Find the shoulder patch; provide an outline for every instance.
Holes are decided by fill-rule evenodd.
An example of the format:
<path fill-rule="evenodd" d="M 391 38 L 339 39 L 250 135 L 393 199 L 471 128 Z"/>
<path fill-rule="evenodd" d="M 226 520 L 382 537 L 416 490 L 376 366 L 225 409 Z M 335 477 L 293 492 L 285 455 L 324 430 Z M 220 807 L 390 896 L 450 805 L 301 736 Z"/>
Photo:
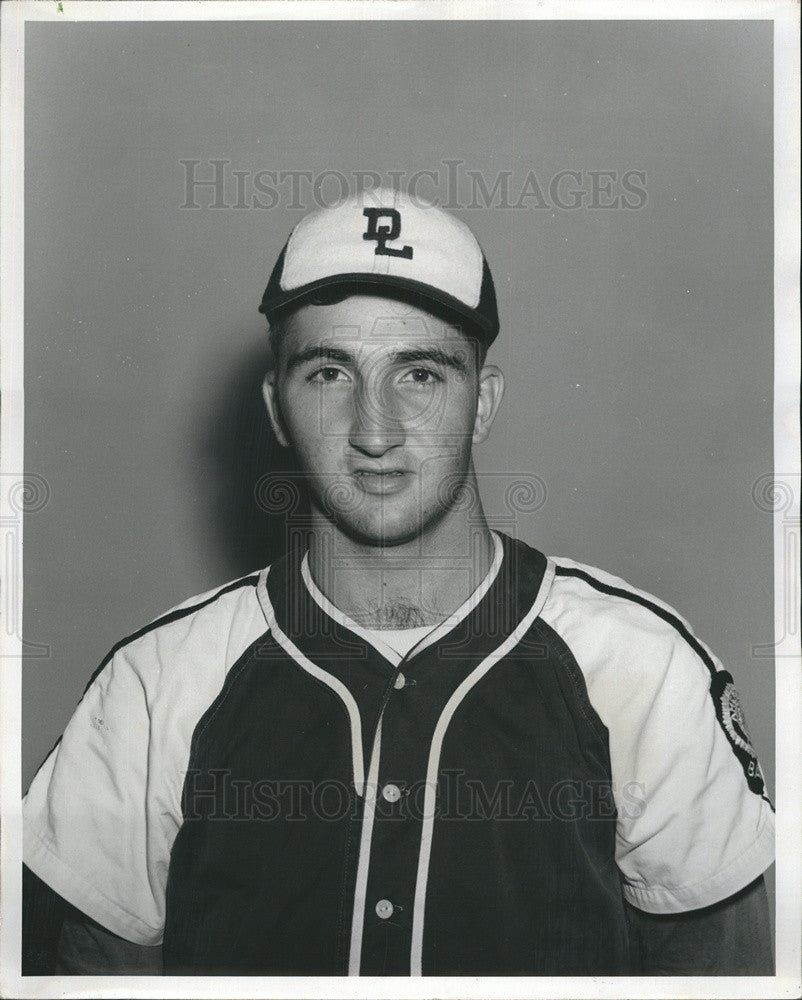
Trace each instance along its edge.
<path fill-rule="evenodd" d="M 736 756 L 741 763 L 750 789 L 758 795 L 764 795 L 764 783 L 761 768 L 751 742 L 742 705 L 734 685 L 733 677 L 726 671 L 719 671 L 714 675 L 711 685 L 711 694 L 718 720 Z"/>

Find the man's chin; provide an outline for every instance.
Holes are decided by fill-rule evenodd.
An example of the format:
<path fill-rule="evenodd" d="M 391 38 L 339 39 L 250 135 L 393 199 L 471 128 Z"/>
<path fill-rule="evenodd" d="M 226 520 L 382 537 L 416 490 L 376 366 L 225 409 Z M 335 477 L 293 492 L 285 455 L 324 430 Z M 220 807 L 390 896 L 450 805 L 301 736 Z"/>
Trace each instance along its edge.
<path fill-rule="evenodd" d="M 412 541 L 421 535 L 421 529 L 418 525 L 407 527 L 383 525 L 380 529 L 364 525 L 345 523 L 337 523 L 340 530 L 355 542 L 361 545 L 377 548 L 390 548 L 399 546 Z"/>
<path fill-rule="evenodd" d="M 432 523 L 440 519 L 435 517 L 423 523 L 419 518 L 389 517 L 378 519 L 346 517 L 341 516 L 334 519 L 337 528 L 355 543 L 372 548 L 393 548 L 409 543 L 419 538 Z"/>

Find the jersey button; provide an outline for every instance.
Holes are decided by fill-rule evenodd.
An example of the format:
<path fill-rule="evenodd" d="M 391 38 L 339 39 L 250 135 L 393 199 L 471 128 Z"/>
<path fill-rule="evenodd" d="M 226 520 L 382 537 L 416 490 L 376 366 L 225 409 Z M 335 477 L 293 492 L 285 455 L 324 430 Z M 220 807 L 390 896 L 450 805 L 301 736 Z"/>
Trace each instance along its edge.
<path fill-rule="evenodd" d="M 394 684 L 394 688 L 397 690 L 403 689 L 406 684 L 406 679 L 403 674 L 404 673 L 399 673 L 396 678 Z"/>
<path fill-rule="evenodd" d="M 401 797 L 401 792 L 398 786 L 394 784 L 387 784 L 382 791 L 383 796 L 386 801 L 392 803 L 398 802 Z"/>
<path fill-rule="evenodd" d="M 393 903 L 386 899 L 380 899 L 375 906 L 375 910 L 379 918 L 385 920 L 392 916 L 394 909 Z"/>

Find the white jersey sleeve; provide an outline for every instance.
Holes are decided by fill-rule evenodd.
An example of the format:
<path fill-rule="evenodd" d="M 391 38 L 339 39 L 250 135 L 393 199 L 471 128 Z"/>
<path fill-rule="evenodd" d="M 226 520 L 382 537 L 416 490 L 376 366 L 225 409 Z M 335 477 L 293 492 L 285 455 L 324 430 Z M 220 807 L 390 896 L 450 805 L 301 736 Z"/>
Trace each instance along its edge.
<path fill-rule="evenodd" d="M 559 559 L 555 581 L 542 615 L 568 645 L 586 680 L 589 700 L 608 730 L 614 791 L 618 812 L 616 859 L 622 874 L 625 898 L 635 906 L 651 913 L 673 913 L 704 907 L 729 897 L 759 876 L 774 860 L 774 815 L 730 676 L 673 609 L 609 575 Z"/>
<path fill-rule="evenodd" d="M 181 823 L 181 798 L 192 733 L 199 719 L 221 690 L 228 670 L 251 643 L 267 630 L 253 587 L 245 581 L 187 603 L 114 648 L 92 680 L 61 739 L 37 773 L 23 802 L 23 860 L 33 871 L 71 904 L 112 932 L 137 944 L 157 945 L 162 939 L 166 883 L 171 848 Z"/>

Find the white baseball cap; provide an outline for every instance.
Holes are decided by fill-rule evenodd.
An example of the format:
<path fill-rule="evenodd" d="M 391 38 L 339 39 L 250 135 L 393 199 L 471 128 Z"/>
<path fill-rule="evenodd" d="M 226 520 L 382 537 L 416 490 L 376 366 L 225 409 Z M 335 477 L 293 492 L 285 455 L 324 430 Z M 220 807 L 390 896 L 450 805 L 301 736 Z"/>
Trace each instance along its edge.
<path fill-rule="evenodd" d="M 315 297 L 323 290 L 339 290 L 352 294 L 380 294 L 432 308 L 468 325 L 489 346 L 498 334 L 499 326 L 496 298 L 492 277 L 481 247 L 468 227 L 445 211 L 391 189 L 365 190 L 337 205 L 310 213 L 295 226 L 272 272 L 259 309 L 269 318 Z"/>

